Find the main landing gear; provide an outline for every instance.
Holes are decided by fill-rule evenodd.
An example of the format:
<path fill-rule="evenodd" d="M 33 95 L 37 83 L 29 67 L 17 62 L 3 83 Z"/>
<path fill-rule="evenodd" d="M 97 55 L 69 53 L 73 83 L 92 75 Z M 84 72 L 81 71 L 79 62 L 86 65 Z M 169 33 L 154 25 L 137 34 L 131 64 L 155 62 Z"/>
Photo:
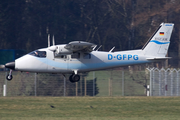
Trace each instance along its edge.
<path fill-rule="evenodd" d="M 78 73 L 78 70 L 74 70 L 74 72 L 69 78 L 70 82 L 75 83 L 73 82 L 78 82 L 80 80 L 80 76 L 76 73 Z"/>
<path fill-rule="evenodd" d="M 70 82 L 75 83 L 73 82 L 78 82 L 80 80 L 80 76 L 77 74 L 72 74 L 69 78 Z"/>

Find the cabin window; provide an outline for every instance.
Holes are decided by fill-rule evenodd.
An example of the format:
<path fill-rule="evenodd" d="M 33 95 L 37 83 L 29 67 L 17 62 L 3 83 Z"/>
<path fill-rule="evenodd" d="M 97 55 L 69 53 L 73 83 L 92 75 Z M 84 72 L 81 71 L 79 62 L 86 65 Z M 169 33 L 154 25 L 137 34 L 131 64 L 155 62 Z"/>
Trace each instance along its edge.
<path fill-rule="evenodd" d="M 44 58 L 46 57 L 46 51 L 34 51 L 28 54 L 34 56 Z"/>
<path fill-rule="evenodd" d="M 67 59 L 67 56 L 65 55 L 60 55 L 59 58 L 63 59 Z"/>
<path fill-rule="evenodd" d="M 55 53 L 55 55 L 54 53 L 55 58 L 66 59 L 67 59 L 67 55 L 64 55 Z"/>
<path fill-rule="evenodd" d="M 91 59 L 91 54 L 87 53 L 84 53 L 83 56 L 84 59 Z"/>
<path fill-rule="evenodd" d="M 79 59 L 80 57 L 80 53 L 73 53 L 71 56 L 72 59 Z"/>

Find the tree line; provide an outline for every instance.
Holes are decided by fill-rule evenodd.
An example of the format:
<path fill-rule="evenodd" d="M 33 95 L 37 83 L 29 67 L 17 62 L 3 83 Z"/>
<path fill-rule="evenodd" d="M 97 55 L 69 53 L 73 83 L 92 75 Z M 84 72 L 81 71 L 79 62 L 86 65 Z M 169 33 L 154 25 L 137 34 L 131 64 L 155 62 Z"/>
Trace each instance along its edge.
<path fill-rule="evenodd" d="M 5 1 L 1 0 L 0 9 L 0 49 L 22 49 L 28 52 L 43 47 L 47 47 L 47 42 L 48 34 L 51 34 L 51 39 L 54 34 L 55 38 L 56 44 L 62 44 L 70 42 L 76 40 L 81 40 L 93 43 L 104 46 L 100 49 L 106 51 L 110 50 L 114 45 L 118 51 L 123 50 L 133 49 L 137 49 L 141 48 L 159 25 L 163 22 L 171 22 L 175 23 L 175 27 L 172 36 L 169 55 L 174 55 L 176 62 L 176 67 L 179 62 L 180 51 L 179 42 L 179 32 L 180 24 L 179 20 L 180 8 L 180 1 L 176 0 L 145 0 L 147 1 L 141 0 L 70 0 L 66 1 L 62 0 L 20 0 L 16 1 L 12 0 L 7 0 Z"/>

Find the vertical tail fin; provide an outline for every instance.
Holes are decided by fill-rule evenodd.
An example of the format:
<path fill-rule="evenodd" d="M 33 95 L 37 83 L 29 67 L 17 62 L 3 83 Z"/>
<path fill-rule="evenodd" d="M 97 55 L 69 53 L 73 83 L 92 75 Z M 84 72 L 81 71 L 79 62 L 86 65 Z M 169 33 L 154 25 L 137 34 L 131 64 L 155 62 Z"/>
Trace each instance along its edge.
<path fill-rule="evenodd" d="M 167 53 L 170 43 L 170 39 L 174 25 L 173 23 L 162 23 L 156 31 L 145 45 L 142 49 L 143 50 L 143 54 L 147 56 L 156 57 L 165 57 Z"/>

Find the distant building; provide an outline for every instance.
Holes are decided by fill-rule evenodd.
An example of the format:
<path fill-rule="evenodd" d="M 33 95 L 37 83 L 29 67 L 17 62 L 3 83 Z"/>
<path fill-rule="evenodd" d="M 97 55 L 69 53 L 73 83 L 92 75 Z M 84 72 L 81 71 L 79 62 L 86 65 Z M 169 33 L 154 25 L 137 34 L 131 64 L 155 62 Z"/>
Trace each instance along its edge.
<path fill-rule="evenodd" d="M 18 50 L 8 49 L 0 49 L 0 65 L 5 64 L 5 63 L 13 61 L 18 58 L 24 55 L 25 55 L 26 52 L 22 50 Z"/>

